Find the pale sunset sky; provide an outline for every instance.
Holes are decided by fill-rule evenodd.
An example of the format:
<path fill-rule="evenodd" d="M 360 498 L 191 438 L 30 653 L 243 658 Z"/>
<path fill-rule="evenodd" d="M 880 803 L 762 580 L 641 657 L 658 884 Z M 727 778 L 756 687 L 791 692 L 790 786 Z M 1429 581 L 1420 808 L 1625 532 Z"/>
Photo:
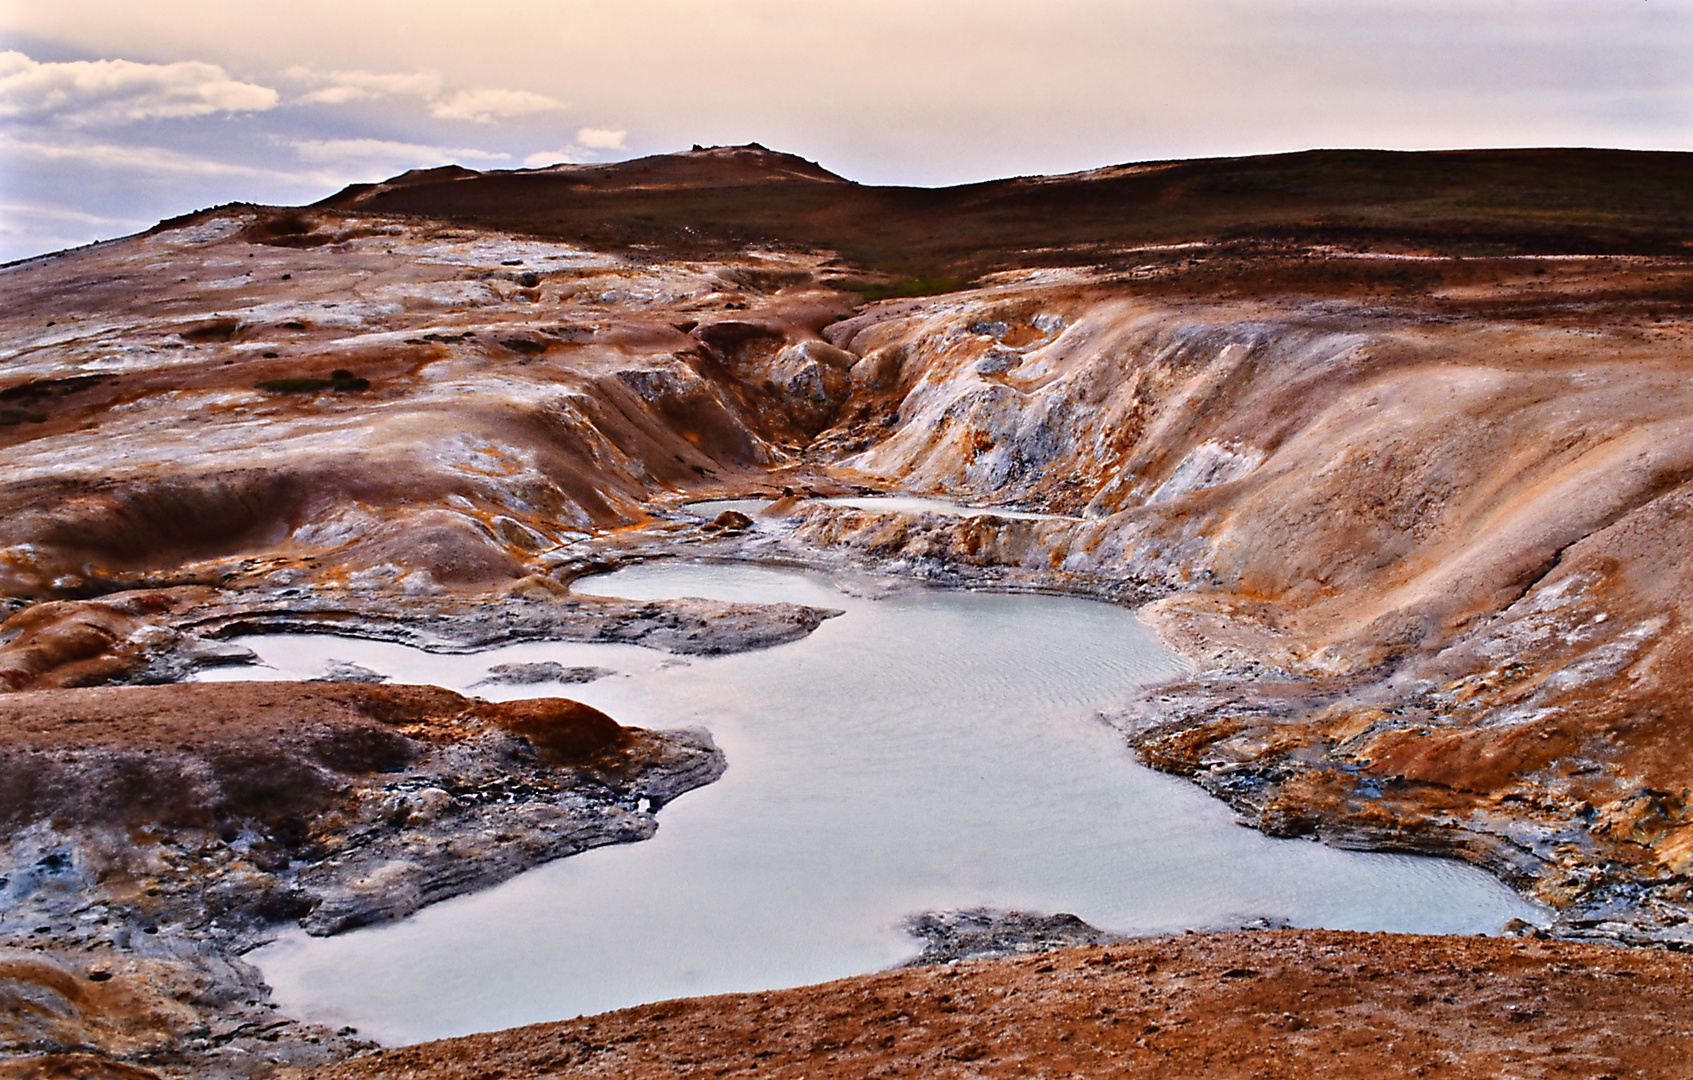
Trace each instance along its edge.
<path fill-rule="evenodd" d="M 0 0 L 0 262 L 136 231 L 165 217 L 228 201 L 312 202 L 347 184 L 450 161 L 481 169 L 614 160 L 708 144 L 763 142 L 864 182 L 936 185 L 1173 157 L 1228 156 L 1321 147 L 1438 148 L 1561 145 L 1693 150 L 1693 0 L 854 0 L 479 0 L 299 0 L 265 4 L 236 0 Z"/>

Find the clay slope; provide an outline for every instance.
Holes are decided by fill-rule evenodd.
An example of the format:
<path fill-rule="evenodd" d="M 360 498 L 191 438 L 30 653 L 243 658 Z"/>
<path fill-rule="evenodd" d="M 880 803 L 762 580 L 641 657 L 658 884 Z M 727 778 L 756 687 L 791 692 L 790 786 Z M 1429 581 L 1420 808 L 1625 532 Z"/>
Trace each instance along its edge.
<path fill-rule="evenodd" d="M 744 258 L 656 269 L 575 247 L 424 225 L 247 209 L 9 271 L 1 305 L 0 444 L 9 464 L 0 482 L 0 594 L 33 599 L 91 596 L 138 585 L 208 584 L 276 572 L 283 554 L 298 574 L 326 554 L 351 584 L 491 589 L 536 573 L 536 556 L 597 530 L 641 519 L 651 492 L 778 474 L 840 401 L 843 355 L 822 343 L 815 331 L 850 308 L 843 293 L 807 285 L 814 260 Z M 756 297 L 757 317 L 738 315 Z"/>
<path fill-rule="evenodd" d="M 1552 932 L 1682 948 L 1693 934 L 1688 502 L 1693 497 L 1688 156 L 1559 151 L 1311 155 L 1143 166 L 930 192 L 866 188 L 753 147 L 605 167 L 414 174 L 307 209 L 223 206 L 146 235 L 5 269 L 0 298 L 0 594 L 0 681 L 9 689 L 170 680 L 239 656 L 221 637 L 310 628 L 458 650 L 525 638 L 631 641 L 689 653 L 759 647 L 810 632 L 829 613 L 796 607 L 600 601 L 570 591 L 576 578 L 635 559 L 684 554 L 885 569 L 948 584 L 1068 590 L 1135 603 L 1198 670 L 1129 703 L 1113 719 L 1151 764 L 1190 775 L 1267 831 L 1348 845 L 1453 854 L 1492 868 L 1553 906 Z M 444 888 L 429 866 L 326 884 L 288 918 L 352 919 L 391 894 L 396 913 Z M 304 736 L 264 752 L 304 772 L 280 794 L 294 819 L 356 787 Z M 1034 519 L 853 510 L 814 495 L 901 490 L 1045 512 Z M 474 737 L 415 749 L 440 788 L 461 773 L 494 784 L 508 759 L 455 757 L 517 737 L 482 726 Z M 183 820 L 233 896 L 257 895 L 213 824 Z M 780 501 L 757 517 L 700 521 L 680 505 L 693 498 L 756 494 Z M 563 850 L 490 841 L 484 855 L 502 868 Z M 81 835 L 53 840 L 68 867 L 107 851 Z M 53 752 L 107 762 L 99 738 L 66 735 Z M 171 782 L 223 784 L 209 758 Z M 70 824 L 108 829 L 95 802 Z"/>
<path fill-rule="evenodd" d="M 1432 1076 L 1457 1078 L 1681 1075 L 1693 1044 L 1693 1013 L 1679 989 L 1690 973 L 1687 959 L 1572 944 L 1299 931 L 1181 938 L 1071 949 L 1030 959 L 984 961 L 867 976 L 807 988 L 669 1002 L 599 1016 L 378 1052 L 313 1074 L 315 1080 L 390 1077 L 442 1080 L 490 1076 L 660 1078 L 689 1076 L 866 1077 L 1126 1076 L 1215 1078 Z"/>
<path fill-rule="evenodd" d="M 754 147 L 585 169 L 418 175 L 348 198 L 358 210 L 226 208 L 117 244 L 7 271 L 7 427 L 0 580 L 14 605 L 51 599 L 8 624 L 0 664 L 13 687 L 161 676 L 218 656 L 203 641 L 237 627 L 337 626 L 422 640 L 431 621 L 457 648 L 498 639 L 493 622 L 539 634 L 646 636 L 680 613 L 607 612 L 565 595 L 571 578 L 635 554 L 838 551 L 956 580 L 1003 579 L 1146 600 L 1168 639 L 1205 663 L 1201 679 L 1125 711 L 1121 723 L 1153 763 L 1192 774 L 1272 832 L 1465 855 L 1538 892 L 1588 929 L 1644 913 L 1654 937 L 1680 934 L 1689 843 L 1682 502 L 1693 470 L 1686 392 L 1689 263 L 1680 257 L 1583 255 L 1598 234 L 1559 232 L 1571 222 L 1622 221 L 1640 251 L 1681 229 L 1684 156 L 1538 151 L 1436 155 L 1323 155 L 1147 166 L 925 194 L 942 223 L 980 212 L 1009 230 L 993 199 L 1083 192 L 1107 219 L 1201 246 L 1132 254 L 1121 271 L 1066 246 L 1071 218 L 1046 214 L 1054 256 L 1087 265 L 989 274 L 975 288 L 860 307 L 830 252 L 654 250 L 622 253 L 384 213 L 397 208 L 466 220 L 526 200 L 600 214 L 617 198 L 657 214 L 672 199 L 713 199 L 750 230 L 776 188 L 869 199 L 870 190 Z M 753 529 L 701 534 L 673 506 L 689 495 L 905 489 L 1047 509 L 1054 521 L 913 520 L 797 503 Z M 1512 213 L 1557 254 L 1482 258 L 1424 254 L 1427 221 L 1499 222 Z M 1368 217 L 1382 250 L 1218 245 L 1229 228 Z M 742 646 L 806 630 L 819 616 L 743 617 Z M 1017 232 L 946 232 L 991 262 Z M 478 626 L 460 613 L 495 595 L 504 612 Z M 665 647 L 717 648 L 703 623 Z"/>
<path fill-rule="evenodd" d="M 1148 698 L 1119 720 L 1154 764 L 1193 774 L 1272 833 L 1463 854 L 1533 888 L 1589 926 L 1636 905 L 1639 883 L 1653 882 L 1658 930 L 1680 935 L 1689 846 L 1688 586 L 1686 503 L 1693 493 L 1693 428 L 1689 428 L 1687 304 L 1618 295 L 1582 300 L 1585 289 L 1687 288 L 1685 263 L 1547 260 L 1497 265 L 1493 282 L 1457 281 L 1419 299 L 1286 295 L 1254 301 L 1136 296 L 1133 287 L 1023 286 L 887 307 L 828 328 L 830 340 L 863 356 L 848 412 L 866 426 L 834 430 L 843 466 L 897 486 L 949 492 L 969 502 L 1017 501 L 1070 516 L 1063 521 L 909 520 L 815 508 L 796 514 L 798 537 L 920 567 L 1013 567 L 1027 579 L 1161 600 L 1146 611 L 1171 642 L 1202 661 L 1202 678 Z"/>

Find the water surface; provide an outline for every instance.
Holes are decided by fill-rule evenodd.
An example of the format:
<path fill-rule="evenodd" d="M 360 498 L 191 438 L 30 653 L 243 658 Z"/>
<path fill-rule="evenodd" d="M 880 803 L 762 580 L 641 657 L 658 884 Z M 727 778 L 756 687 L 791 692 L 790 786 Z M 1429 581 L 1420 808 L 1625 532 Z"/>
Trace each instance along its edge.
<path fill-rule="evenodd" d="M 810 501 L 874 511 L 935 514 L 966 517 L 987 514 L 1009 519 L 1028 520 L 1079 520 L 1058 515 L 996 507 L 977 507 L 937 498 L 906 495 L 876 495 L 818 499 Z M 722 512 L 731 510 L 755 517 L 776 501 L 766 498 L 708 500 L 684 504 L 688 511 L 701 517 L 714 518 Z"/>
<path fill-rule="evenodd" d="M 881 495 L 874 496 L 830 498 L 821 501 L 831 505 L 846 506 L 861 509 L 913 513 L 930 513 L 943 515 L 968 517 L 980 515 L 988 515 L 1017 520 L 1078 520 L 1059 515 L 995 507 L 976 507 L 938 498 L 903 495 Z"/>
<path fill-rule="evenodd" d="M 639 599 L 689 595 L 748 601 L 793 600 L 846 610 L 804 640 L 757 653 L 685 660 L 630 646 L 528 644 L 467 656 L 432 656 L 401 646 L 316 636 L 243 638 L 285 677 L 311 677 L 334 661 L 352 661 L 398 678 L 469 689 L 492 664 L 542 660 L 616 668 L 619 674 L 586 685 L 476 688 L 487 697 L 566 693 L 634 725 L 709 727 L 730 761 L 724 778 L 667 806 L 655 839 L 563 859 L 484 892 L 447 901 L 400 922 L 318 940 L 297 933 L 253 955 L 286 1009 L 397 1043 L 589 1013 L 677 996 L 796 985 L 888 967 L 918 952 L 898 924 L 914 911 L 978 905 L 1073 912 L 1099 927 L 1130 934 L 1229 925 L 1263 916 L 1309 927 L 1480 933 L 1541 913 L 1479 870 L 1441 860 L 1339 851 L 1306 841 L 1273 840 L 1235 824 L 1230 809 L 1183 781 L 1142 768 L 1096 713 L 1148 683 L 1184 668 L 1127 609 L 1058 597 L 911 590 L 872 600 L 810 575 L 735 566 L 641 566 L 578 583 L 578 589 Z"/>

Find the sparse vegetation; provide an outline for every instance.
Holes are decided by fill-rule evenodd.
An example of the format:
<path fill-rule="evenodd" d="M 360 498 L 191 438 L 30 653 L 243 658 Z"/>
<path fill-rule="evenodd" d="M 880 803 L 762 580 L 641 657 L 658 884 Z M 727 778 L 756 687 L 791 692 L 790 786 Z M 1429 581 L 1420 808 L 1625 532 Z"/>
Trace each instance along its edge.
<path fill-rule="evenodd" d="M 906 297 L 930 296 L 959 290 L 968 287 L 969 282 L 960 278 L 908 278 L 885 283 L 879 283 L 853 279 L 843 279 L 831 283 L 838 289 L 857 293 L 867 302 Z"/>
<path fill-rule="evenodd" d="M 1693 240 L 1693 154 L 1600 150 L 1528 149 L 1415 153 L 1332 151 L 1176 162 L 1078 176 L 1004 180 L 942 189 L 867 186 L 801 170 L 778 182 L 751 162 L 706 184 L 624 185 L 615 165 L 587 184 L 577 173 L 415 174 L 401 184 L 349 188 L 321 208 L 424 216 L 447 222 L 565 238 L 612 250 L 664 250 L 678 257 L 707 257 L 756 245 L 833 253 L 864 276 L 898 283 L 865 291 L 867 299 L 932 294 L 945 279 L 971 279 L 999 270 L 1108 260 L 1162 246 L 1196 241 L 1237 245 L 1329 246 L 1400 253 L 1487 256 L 1526 254 L 1684 254 Z"/>

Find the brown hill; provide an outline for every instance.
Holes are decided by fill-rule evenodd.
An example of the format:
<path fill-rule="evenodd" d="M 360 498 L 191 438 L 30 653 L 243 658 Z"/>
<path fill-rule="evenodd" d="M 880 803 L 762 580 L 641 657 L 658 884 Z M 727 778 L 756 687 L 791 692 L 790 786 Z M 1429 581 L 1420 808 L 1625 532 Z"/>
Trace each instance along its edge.
<path fill-rule="evenodd" d="M 1246 248 L 1329 245 L 1388 252 L 1439 254 L 1675 254 L 1693 250 L 1693 154 L 1575 149 L 1408 152 L 1329 150 L 1266 156 L 1127 165 L 1056 177 L 1017 178 L 939 189 L 867 186 L 849 182 L 809 162 L 754 145 L 711 148 L 608 165 L 567 165 L 538 170 L 479 172 L 455 168 L 409 173 L 382 184 L 353 186 L 318 205 L 325 208 L 418 216 L 618 247 L 657 245 L 674 254 L 751 243 L 836 251 L 853 265 L 917 282 L 959 280 L 1004 267 L 1146 259 L 1148 246 L 1200 243 Z"/>

